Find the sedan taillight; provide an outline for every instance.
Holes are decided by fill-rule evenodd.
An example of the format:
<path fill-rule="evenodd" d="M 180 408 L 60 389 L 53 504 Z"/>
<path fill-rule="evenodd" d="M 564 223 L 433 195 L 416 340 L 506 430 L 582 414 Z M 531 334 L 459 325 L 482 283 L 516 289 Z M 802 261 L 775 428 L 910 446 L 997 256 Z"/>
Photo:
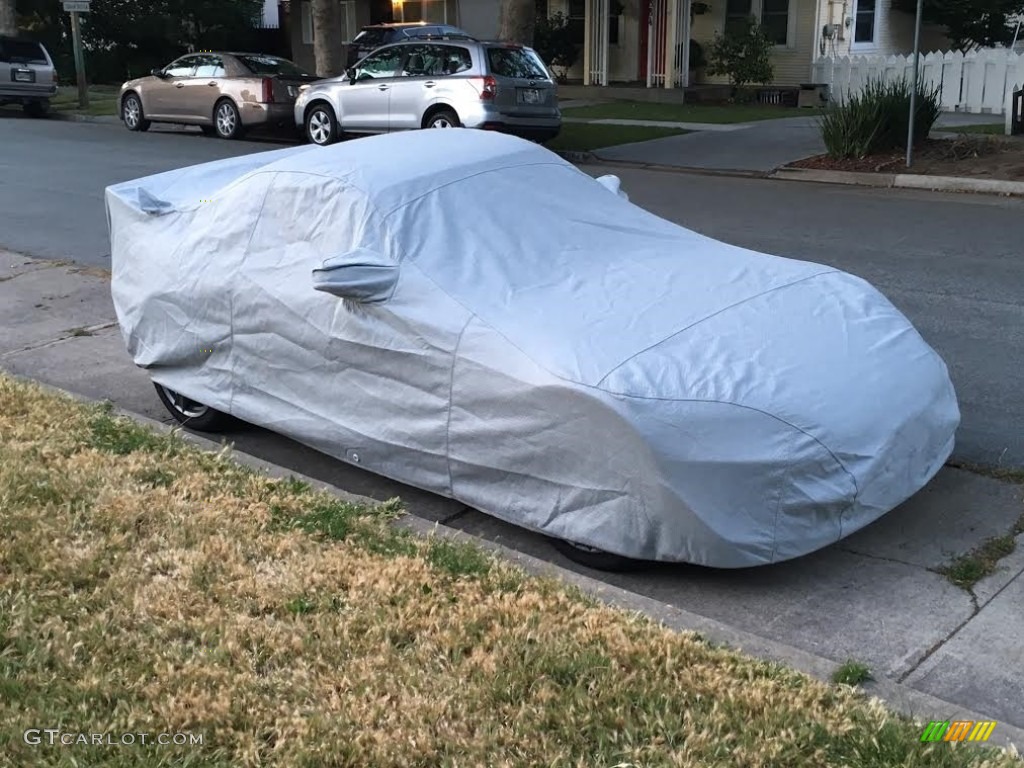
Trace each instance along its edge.
<path fill-rule="evenodd" d="M 481 78 L 473 78 L 472 81 L 476 87 L 480 90 L 480 99 L 489 101 L 494 99 L 497 92 L 497 81 L 493 76 L 488 75 Z"/>
<path fill-rule="evenodd" d="M 274 103 L 274 98 L 273 87 L 274 83 L 273 78 L 266 77 L 262 79 L 262 96 L 261 101 L 264 103 Z"/>

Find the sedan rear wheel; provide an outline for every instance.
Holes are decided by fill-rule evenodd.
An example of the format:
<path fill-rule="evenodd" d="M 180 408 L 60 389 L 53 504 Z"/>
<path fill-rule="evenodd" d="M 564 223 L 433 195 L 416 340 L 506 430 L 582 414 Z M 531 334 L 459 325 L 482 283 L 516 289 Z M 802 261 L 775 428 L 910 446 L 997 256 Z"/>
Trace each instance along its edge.
<path fill-rule="evenodd" d="M 214 113 L 214 126 L 217 136 L 224 139 L 234 139 L 239 137 L 242 131 L 241 119 L 238 110 L 230 100 L 224 99 L 215 106 Z"/>
<path fill-rule="evenodd" d="M 552 543 L 555 549 L 572 561 L 592 569 L 610 572 L 623 572 L 639 570 L 647 564 L 643 561 L 634 559 L 610 553 L 596 548 L 562 539 L 553 538 Z"/>
<path fill-rule="evenodd" d="M 229 417 L 225 414 L 210 407 L 189 398 L 171 389 L 159 384 L 154 383 L 158 395 L 167 409 L 178 422 L 194 430 L 210 432 L 222 431 L 229 423 Z"/>
<path fill-rule="evenodd" d="M 338 140 L 339 134 L 337 120 L 332 109 L 324 104 L 317 104 L 306 115 L 306 138 L 313 144 L 324 146 L 334 143 Z"/>

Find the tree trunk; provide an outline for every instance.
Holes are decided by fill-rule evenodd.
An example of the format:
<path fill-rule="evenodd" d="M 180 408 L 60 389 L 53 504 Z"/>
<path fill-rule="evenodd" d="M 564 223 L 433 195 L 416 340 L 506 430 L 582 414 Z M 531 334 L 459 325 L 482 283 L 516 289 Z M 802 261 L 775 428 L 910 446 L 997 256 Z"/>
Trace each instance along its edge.
<path fill-rule="evenodd" d="M 16 17 L 15 0 L 0 0 L 0 34 L 7 35 L 16 35 L 18 30 Z"/>
<path fill-rule="evenodd" d="M 501 0 L 500 17 L 499 39 L 518 43 L 532 47 L 536 17 L 536 0 Z"/>
<path fill-rule="evenodd" d="M 343 73 L 345 63 L 342 59 L 342 43 L 340 31 L 340 8 L 338 0 L 312 0 L 314 50 L 316 74 L 325 77 L 333 77 Z"/>

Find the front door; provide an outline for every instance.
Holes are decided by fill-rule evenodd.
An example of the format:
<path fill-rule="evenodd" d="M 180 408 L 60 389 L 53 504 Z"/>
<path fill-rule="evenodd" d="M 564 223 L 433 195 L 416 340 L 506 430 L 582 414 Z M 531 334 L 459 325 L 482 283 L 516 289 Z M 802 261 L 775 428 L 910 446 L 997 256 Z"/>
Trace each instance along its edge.
<path fill-rule="evenodd" d="M 401 67 L 404 50 L 402 46 L 389 46 L 367 57 L 354 72 L 354 79 L 339 90 L 340 113 L 339 120 L 342 131 L 382 133 L 389 130 L 389 108 L 391 92 L 396 80 L 401 77 Z"/>
<path fill-rule="evenodd" d="M 178 90 L 182 106 L 182 116 L 197 122 L 212 123 L 214 106 L 221 92 L 225 70 L 221 57 L 213 54 L 205 54 L 198 56 L 196 69 L 191 77 L 184 80 L 184 88 Z"/>
<path fill-rule="evenodd" d="M 423 115 L 427 105 L 433 100 L 433 94 L 442 75 L 442 59 L 440 46 L 427 44 L 407 46 L 407 52 L 400 77 L 396 79 L 390 94 L 389 111 L 389 130 L 420 129 Z"/>
<path fill-rule="evenodd" d="M 155 119 L 168 118 L 181 118 L 185 113 L 184 96 L 183 92 L 187 82 L 194 72 L 199 59 L 199 55 L 188 55 L 178 59 L 166 67 L 162 78 L 152 77 L 142 90 L 143 106 L 146 115 Z"/>

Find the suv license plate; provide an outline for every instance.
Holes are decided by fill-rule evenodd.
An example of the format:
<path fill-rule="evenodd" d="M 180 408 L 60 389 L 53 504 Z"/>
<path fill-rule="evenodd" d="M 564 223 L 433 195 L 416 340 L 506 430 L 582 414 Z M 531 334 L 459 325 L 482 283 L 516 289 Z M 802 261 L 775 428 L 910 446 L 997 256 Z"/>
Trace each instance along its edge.
<path fill-rule="evenodd" d="M 18 82 L 34 82 L 34 72 L 31 70 L 14 70 L 14 80 Z"/>
<path fill-rule="evenodd" d="M 520 89 L 521 99 L 521 103 L 528 104 L 538 104 L 542 102 L 541 93 L 538 89 Z"/>

